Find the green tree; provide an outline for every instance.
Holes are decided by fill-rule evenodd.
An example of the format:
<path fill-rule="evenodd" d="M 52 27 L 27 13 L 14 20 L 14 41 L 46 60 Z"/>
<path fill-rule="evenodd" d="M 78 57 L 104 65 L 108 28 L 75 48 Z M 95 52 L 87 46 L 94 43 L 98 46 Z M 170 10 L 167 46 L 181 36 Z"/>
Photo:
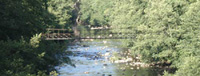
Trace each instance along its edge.
<path fill-rule="evenodd" d="M 44 4 L 43 0 L 14 0 L 16 1 L 8 0 L 1 0 L 0 3 L 1 3 L 0 8 L 1 6 L 0 11 L 1 15 L 0 16 L 0 35 L 1 33 L 0 39 L 4 39 L 4 40 L 8 38 L 13 39 L 20 39 L 21 37 L 22 36 L 30 38 L 30 37 L 36 33 L 39 33 L 43 31 L 46 27 L 51 26 L 49 25 L 53 23 L 53 16 L 47 12 L 44 8 Z"/>
<path fill-rule="evenodd" d="M 107 26 L 109 21 L 108 17 L 111 13 L 110 14 L 111 9 L 109 9 L 113 6 L 113 2 L 115 1 L 101 0 L 81 0 L 81 4 L 80 9 L 82 23 L 83 21 L 85 24 L 89 24 L 93 26 Z"/>
<path fill-rule="evenodd" d="M 179 76 L 180 75 L 198 75 L 199 68 L 198 65 L 200 64 L 195 64 L 195 62 L 198 62 L 199 50 L 199 33 L 200 35 L 199 29 L 199 14 L 199 4 L 200 4 L 198 0 L 163 0 L 159 1 L 155 0 L 133 0 L 135 1 L 127 0 L 113 0 L 109 2 L 98 0 L 93 1 L 87 0 L 82 0 L 82 7 L 81 11 L 82 15 L 81 17 L 83 21 L 87 22 L 88 24 L 96 26 L 106 24 L 112 27 L 112 32 L 119 33 L 119 32 L 124 33 L 134 33 L 135 39 L 126 40 L 122 40 L 124 44 L 124 46 L 131 47 L 132 56 L 141 55 L 143 62 L 172 62 L 172 67 L 176 67 L 179 69 L 175 75 Z M 192 66 L 187 65 L 189 62 Z M 186 70 L 191 67 L 193 69 Z M 102 7 L 103 4 L 106 7 Z M 104 14 L 101 12 L 107 12 Z M 109 6 L 106 5 L 113 4 Z M 107 20 L 103 21 L 102 19 Z M 191 62 L 194 61 L 194 63 Z"/>
<path fill-rule="evenodd" d="M 72 17 L 72 13 L 73 15 L 72 10 L 74 10 L 74 1 L 76 0 L 50 0 L 48 3 L 48 11 L 54 15 L 56 16 L 55 21 L 59 24 L 55 24 L 54 27 L 59 28 L 68 28 L 68 30 L 70 26 L 71 27 L 70 25 L 72 24 L 72 19 L 71 21 Z"/>
<path fill-rule="evenodd" d="M 57 27 L 54 25 L 63 25 L 62 23 L 66 24 L 70 22 L 70 14 L 66 13 L 73 11 L 69 8 L 69 5 L 64 5 L 64 3 L 61 7 L 63 11 L 58 11 L 58 13 L 63 15 L 59 15 L 52 12 L 49 12 L 47 8 L 51 9 L 48 4 L 49 0 L 0 0 L 0 54 L 0 72 L 2 76 L 46 76 L 51 72 L 52 75 L 58 75 L 53 71 L 54 69 L 55 71 L 54 66 L 58 64 L 63 55 L 64 51 L 63 47 L 60 45 L 64 43 L 59 43 L 52 41 L 45 41 L 41 39 L 42 34 L 37 34 L 40 33 L 46 32 L 45 29 L 49 27 Z M 58 4 L 53 4 L 56 6 L 61 5 L 57 3 Z M 67 2 L 71 3 L 71 1 L 64 1 Z M 54 11 L 58 9 L 60 8 L 55 8 Z M 69 62 L 69 59 L 67 59 L 66 62 Z M 61 17 L 65 17 L 62 20 Z M 66 16 L 63 14 L 67 14 Z M 70 26 L 65 26 L 68 27 Z"/>

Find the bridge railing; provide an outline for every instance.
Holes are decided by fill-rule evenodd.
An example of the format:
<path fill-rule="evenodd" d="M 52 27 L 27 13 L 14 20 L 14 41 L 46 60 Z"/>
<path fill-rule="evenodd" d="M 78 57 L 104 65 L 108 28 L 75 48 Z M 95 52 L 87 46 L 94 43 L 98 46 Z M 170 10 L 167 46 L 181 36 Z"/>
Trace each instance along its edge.
<path fill-rule="evenodd" d="M 101 29 L 97 29 L 94 31 L 93 32 L 89 31 L 82 31 L 79 36 L 74 36 L 74 34 L 72 33 L 67 32 L 66 33 L 67 29 L 46 29 L 50 32 L 48 32 L 41 35 L 46 39 L 44 40 L 62 40 L 77 39 L 131 39 L 135 37 L 133 33 L 127 33 L 129 32 L 125 33 L 119 32 L 118 33 L 114 33 L 110 31 L 107 30 L 107 33 L 105 29 L 102 31 Z"/>

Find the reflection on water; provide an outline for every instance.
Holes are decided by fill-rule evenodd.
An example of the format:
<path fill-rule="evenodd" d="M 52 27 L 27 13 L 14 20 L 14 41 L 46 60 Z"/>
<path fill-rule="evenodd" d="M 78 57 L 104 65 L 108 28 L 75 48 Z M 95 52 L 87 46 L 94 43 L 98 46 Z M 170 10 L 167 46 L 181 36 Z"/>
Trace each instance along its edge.
<path fill-rule="evenodd" d="M 121 44 L 120 42 L 114 41 L 94 41 L 92 42 L 86 41 L 79 43 L 78 42 L 74 45 L 69 47 L 69 48 L 66 50 L 74 52 L 72 56 L 69 56 L 74 64 L 75 64 L 75 67 L 69 65 L 65 63 L 64 63 L 61 65 L 55 67 L 58 71 L 60 74 L 60 76 L 159 76 L 162 71 L 164 70 L 153 67 L 145 68 L 131 66 L 129 63 L 111 63 L 113 62 L 109 59 L 114 56 L 113 55 L 114 52 L 118 52 L 122 51 L 122 48 L 120 48 Z"/>

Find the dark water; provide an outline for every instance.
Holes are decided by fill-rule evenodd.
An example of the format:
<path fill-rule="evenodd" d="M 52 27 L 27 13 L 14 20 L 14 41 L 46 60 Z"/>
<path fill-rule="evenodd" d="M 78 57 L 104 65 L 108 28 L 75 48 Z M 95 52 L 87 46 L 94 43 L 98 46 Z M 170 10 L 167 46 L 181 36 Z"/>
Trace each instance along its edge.
<path fill-rule="evenodd" d="M 162 73 L 164 69 L 153 67 L 145 67 L 147 68 L 137 66 L 133 66 L 132 67 L 131 62 L 118 63 L 114 63 L 111 58 L 115 57 L 114 56 L 113 53 L 118 53 L 124 50 L 120 47 L 121 45 L 121 43 L 117 41 L 109 41 L 103 40 L 95 41 L 91 40 L 93 41 L 88 41 L 78 42 L 74 45 L 69 47 L 66 51 L 72 51 L 74 54 L 72 56 L 68 56 L 72 59 L 72 63 L 74 63 L 76 67 L 71 66 L 65 63 L 55 67 L 58 71 L 60 74 L 60 76 L 160 76 Z"/>

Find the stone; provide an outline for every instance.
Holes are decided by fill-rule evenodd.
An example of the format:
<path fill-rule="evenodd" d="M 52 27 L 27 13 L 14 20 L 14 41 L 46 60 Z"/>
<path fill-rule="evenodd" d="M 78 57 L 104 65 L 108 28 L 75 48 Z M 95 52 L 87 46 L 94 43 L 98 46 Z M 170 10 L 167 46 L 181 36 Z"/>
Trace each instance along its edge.
<path fill-rule="evenodd" d="M 103 64 L 103 66 L 107 66 L 107 64 Z"/>
<path fill-rule="evenodd" d="M 84 74 L 89 74 L 89 72 L 84 72 Z"/>

